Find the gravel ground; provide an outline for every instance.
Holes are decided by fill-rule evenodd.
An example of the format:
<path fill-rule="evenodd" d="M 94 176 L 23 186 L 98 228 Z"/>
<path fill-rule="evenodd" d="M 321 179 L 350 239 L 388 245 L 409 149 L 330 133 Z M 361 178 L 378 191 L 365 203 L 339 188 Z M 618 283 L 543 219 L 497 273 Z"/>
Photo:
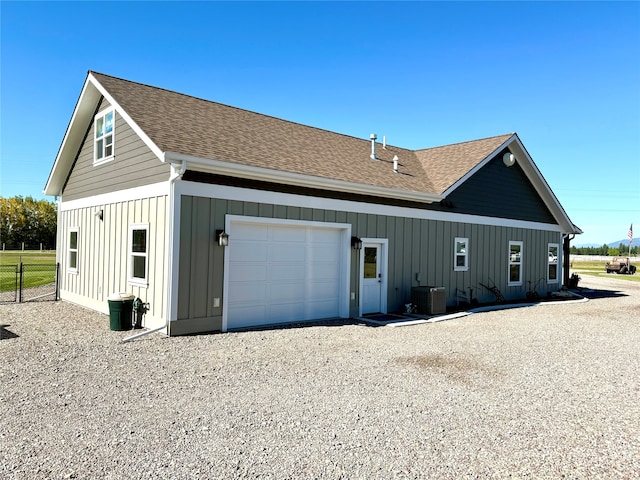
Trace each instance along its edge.
<path fill-rule="evenodd" d="M 590 301 L 494 311 L 443 322 L 395 328 L 346 323 L 247 332 L 170 338 L 154 334 L 126 344 L 119 341 L 131 333 L 110 331 L 108 317 L 61 302 L 0 305 L 1 340 L 0 347 L 0 479 L 120 478 L 298 478 L 640 478 L 640 284 L 584 275 L 580 286 L 595 288 Z"/>

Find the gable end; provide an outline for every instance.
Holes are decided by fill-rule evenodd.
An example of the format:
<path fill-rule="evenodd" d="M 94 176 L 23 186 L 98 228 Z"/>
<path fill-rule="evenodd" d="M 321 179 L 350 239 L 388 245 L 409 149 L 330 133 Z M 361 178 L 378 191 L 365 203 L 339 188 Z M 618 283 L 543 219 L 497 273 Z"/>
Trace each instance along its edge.
<path fill-rule="evenodd" d="M 452 212 L 529 221 L 557 225 L 557 221 L 521 168 L 518 163 L 510 167 L 506 167 L 502 161 L 502 156 L 507 150 L 503 151 L 470 177 L 447 197 L 445 203 L 452 205 Z"/>

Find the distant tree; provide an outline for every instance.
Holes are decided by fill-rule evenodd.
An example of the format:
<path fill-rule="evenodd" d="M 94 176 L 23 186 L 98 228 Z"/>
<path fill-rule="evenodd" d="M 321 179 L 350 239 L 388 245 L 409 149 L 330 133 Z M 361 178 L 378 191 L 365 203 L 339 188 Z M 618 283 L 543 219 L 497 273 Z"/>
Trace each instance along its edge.
<path fill-rule="evenodd" d="M 30 246 L 37 246 L 41 244 L 46 248 L 55 248 L 57 217 L 57 204 L 44 200 L 36 200 L 31 197 L 16 196 L 9 198 L 0 197 L 0 242 L 14 247 L 24 243 Z"/>

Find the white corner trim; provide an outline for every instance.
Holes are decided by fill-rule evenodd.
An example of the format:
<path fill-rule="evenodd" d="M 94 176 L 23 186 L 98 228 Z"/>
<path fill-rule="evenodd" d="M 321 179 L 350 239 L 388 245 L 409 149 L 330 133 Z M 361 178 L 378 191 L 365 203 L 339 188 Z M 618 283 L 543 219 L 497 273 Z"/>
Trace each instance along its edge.
<path fill-rule="evenodd" d="M 427 203 L 439 202 L 443 197 L 438 195 L 351 182 L 260 167 L 190 156 L 171 152 L 164 152 L 163 162 L 178 162 L 187 161 L 190 167 L 198 167 L 193 170 L 250 179 L 318 189 L 351 193 Z"/>

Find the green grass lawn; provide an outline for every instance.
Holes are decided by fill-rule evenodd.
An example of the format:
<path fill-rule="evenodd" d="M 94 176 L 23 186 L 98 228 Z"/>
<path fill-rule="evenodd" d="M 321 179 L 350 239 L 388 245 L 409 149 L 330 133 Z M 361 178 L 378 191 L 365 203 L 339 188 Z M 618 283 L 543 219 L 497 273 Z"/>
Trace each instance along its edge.
<path fill-rule="evenodd" d="M 27 266 L 27 273 L 24 278 L 23 287 L 28 288 L 49 284 L 55 282 L 56 266 L 55 268 L 56 258 L 55 251 L 2 251 L 0 254 L 0 291 L 9 291 L 16 288 L 16 273 L 13 267 L 22 263 Z"/>
<path fill-rule="evenodd" d="M 571 261 L 571 273 L 586 274 L 599 277 L 612 278 L 619 280 L 625 280 L 629 281 L 640 282 L 640 270 L 634 275 L 629 275 L 607 274 L 605 270 L 605 261 Z"/>
<path fill-rule="evenodd" d="M 30 264 L 55 264 L 56 260 L 56 251 L 0 251 L 0 265 L 13 265 L 21 263 Z"/>

